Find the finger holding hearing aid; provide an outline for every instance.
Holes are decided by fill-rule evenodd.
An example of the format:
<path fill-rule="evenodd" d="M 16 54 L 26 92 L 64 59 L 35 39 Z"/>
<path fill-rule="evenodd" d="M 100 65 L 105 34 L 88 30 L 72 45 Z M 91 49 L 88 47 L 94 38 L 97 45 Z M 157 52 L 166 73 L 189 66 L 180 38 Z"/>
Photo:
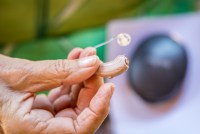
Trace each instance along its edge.
<path fill-rule="evenodd" d="M 102 77 L 112 78 L 116 76 L 121 74 L 128 69 L 129 64 L 128 57 L 127 59 L 124 55 L 120 55 L 118 56 L 112 61 L 105 63 L 100 64 L 100 66 L 97 71 L 96 74 Z M 94 47 L 94 48 L 98 48 L 102 46 L 106 45 L 111 42 L 115 40 L 117 40 L 117 44 L 120 46 L 128 46 L 130 44 L 131 40 L 131 36 L 127 33 L 121 33 L 116 36 L 111 38 L 111 39 L 99 44 L 95 46 Z"/>

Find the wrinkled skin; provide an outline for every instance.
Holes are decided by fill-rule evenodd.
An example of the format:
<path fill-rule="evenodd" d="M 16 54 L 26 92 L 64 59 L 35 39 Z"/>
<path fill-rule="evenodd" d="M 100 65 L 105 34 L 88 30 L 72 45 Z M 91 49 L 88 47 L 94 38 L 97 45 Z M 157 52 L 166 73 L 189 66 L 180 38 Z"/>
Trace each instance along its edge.
<path fill-rule="evenodd" d="M 109 112 L 109 103 L 114 89 L 114 85 L 110 83 L 104 84 L 103 79 L 95 75 L 95 73 L 101 62 L 96 55 L 95 49 L 91 48 L 84 49 L 76 48 L 70 52 L 67 60 L 37 61 L 31 61 L 6 57 L 1 55 L 0 60 L 0 122 L 1 126 L 5 134 L 91 134 L 95 132 L 101 124 Z M 50 89 L 54 89 L 49 92 L 48 96 L 44 95 L 35 95 L 36 92 L 48 90 Z M 89 61 L 88 65 L 85 65 L 86 61 Z"/>

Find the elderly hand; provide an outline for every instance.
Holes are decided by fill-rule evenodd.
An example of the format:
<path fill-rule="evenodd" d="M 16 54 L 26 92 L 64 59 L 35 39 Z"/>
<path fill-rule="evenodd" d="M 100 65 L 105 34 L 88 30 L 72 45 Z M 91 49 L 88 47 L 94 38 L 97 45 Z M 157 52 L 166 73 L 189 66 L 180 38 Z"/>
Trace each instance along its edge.
<path fill-rule="evenodd" d="M 85 134 L 93 134 L 101 124 L 109 112 L 109 104 L 114 88 L 112 83 L 103 84 L 103 79 L 95 75 L 95 73 L 100 64 L 100 60 L 95 55 L 95 49 L 91 48 L 88 48 L 84 50 L 78 48 L 71 51 L 67 60 L 30 61 L 21 59 L 11 58 L 0 55 L 0 122 L 3 132 L 0 129 L 0 133 L 11 134 Z M 44 95 L 35 95 L 36 92 L 47 90 L 52 89 L 48 96 Z"/>

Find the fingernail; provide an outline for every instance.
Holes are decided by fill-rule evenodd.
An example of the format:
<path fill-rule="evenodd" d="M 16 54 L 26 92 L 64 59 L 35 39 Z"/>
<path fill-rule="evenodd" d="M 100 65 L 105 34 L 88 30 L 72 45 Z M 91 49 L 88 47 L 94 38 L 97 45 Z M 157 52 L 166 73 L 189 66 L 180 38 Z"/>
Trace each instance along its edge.
<path fill-rule="evenodd" d="M 87 57 L 79 59 L 79 66 L 82 67 L 90 67 L 95 65 L 98 59 L 98 57 L 96 56 L 91 56 Z"/>
<path fill-rule="evenodd" d="M 108 89 L 109 91 L 109 95 L 112 96 L 114 92 L 115 86 L 116 85 L 113 84 L 109 85 L 109 86 L 107 90 L 103 90 L 102 92 L 102 96 L 106 96 L 104 95 L 108 94 Z"/>

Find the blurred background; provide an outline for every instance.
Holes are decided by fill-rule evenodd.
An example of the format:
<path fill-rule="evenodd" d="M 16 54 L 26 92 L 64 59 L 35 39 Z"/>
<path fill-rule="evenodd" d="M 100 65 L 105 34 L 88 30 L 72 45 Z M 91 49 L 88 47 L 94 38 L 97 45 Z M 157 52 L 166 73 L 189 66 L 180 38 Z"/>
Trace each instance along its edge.
<path fill-rule="evenodd" d="M 115 45 L 98 48 L 97 52 L 99 57 L 104 61 L 111 60 L 118 54 L 124 54 L 128 56 L 131 65 L 135 63 L 132 59 L 137 58 L 136 52 L 140 44 L 144 43 L 142 40 L 152 36 L 146 33 L 152 33 L 152 35 L 164 34 L 164 38 L 160 44 L 165 43 L 166 38 L 171 40 L 173 44 L 180 45 L 179 36 L 184 38 L 183 42 L 184 50 L 187 54 L 185 64 L 178 67 L 183 68 L 183 76 L 178 81 L 174 80 L 174 86 L 178 85 L 176 89 L 170 89 L 170 94 L 161 99 L 152 98 L 148 99 L 149 96 L 140 91 L 150 92 L 154 90 L 142 86 L 144 90 L 137 87 L 133 78 L 142 77 L 136 76 L 128 76 L 128 73 L 139 72 L 143 73 L 145 69 L 135 70 L 130 67 L 129 72 L 121 76 L 108 81 L 114 82 L 117 86 L 117 90 L 111 103 L 111 113 L 97 133 L 102 134 L 144 134 L 148 133 L 153 134 L 166 133 L 199 134 L 200 130 L 197 125 L 200 124 L 200 118 L 197 113 L 200 113 L 200 100 L 194 97 L 200 98 L 200 92 L 198 96 L 193 96 L 199 87 L 197 80 L 200 73 L 198 69 L 200 61 L 198 58 L 198 54 L 195 50 L 199 50 L 200 21 L 199 20 L 200 0 L 120 0 L 42 0 L 23 0 L 19 1 L 7 0 L 0 0 L 0 52 L 9 56 L 34 60 L 57 59 L 62 59 L 66 58 L 69 51 L 75 47 L 85 48 L 89 46 L 94 46 L 121 32 L 128 32 L 132 37 L 133 42 L 130 47 L 124 48 L 119 48 Z M 158 74 L 150 73 L 154 76 L 158 76 L 167 77 L 162 71 Z M 194 99 L 194 102 L 186 103 L 187 100 Z M 189 110 L 188 112 L 179 113 L 179 111 Z M 174 48 L 172 48 L 168 51 L 161 51 L 165 54 Z M 181 91 L 172 94 L 177 89 Z M 194 79 L 197 83 L 191 83 Z M 146 52 L 151 53 L 149 48 Z M 176 77 L 172 75 L 169 79 Z M 199 101 L 199 106 L 195 104 Z M 190 96 L 185 95 L 189 92 Z M 190 74 L 191 70 L 195 70 Z M 119 115 L 127 115 L 127 117 Z M 184 121 L 184 125 L 180 124 Z M 132 110 L 137 108 L 137 111 Z M 178 36 L 174 35 L 176 32 Z M 196 85 L 192 87 L 189 85 Z M 124 92 L 117 92 L 121 90 Z M 164 82 L 169 80 L 163 80 Z M 190 111 L 196 111 L 195 113 Z"/>

